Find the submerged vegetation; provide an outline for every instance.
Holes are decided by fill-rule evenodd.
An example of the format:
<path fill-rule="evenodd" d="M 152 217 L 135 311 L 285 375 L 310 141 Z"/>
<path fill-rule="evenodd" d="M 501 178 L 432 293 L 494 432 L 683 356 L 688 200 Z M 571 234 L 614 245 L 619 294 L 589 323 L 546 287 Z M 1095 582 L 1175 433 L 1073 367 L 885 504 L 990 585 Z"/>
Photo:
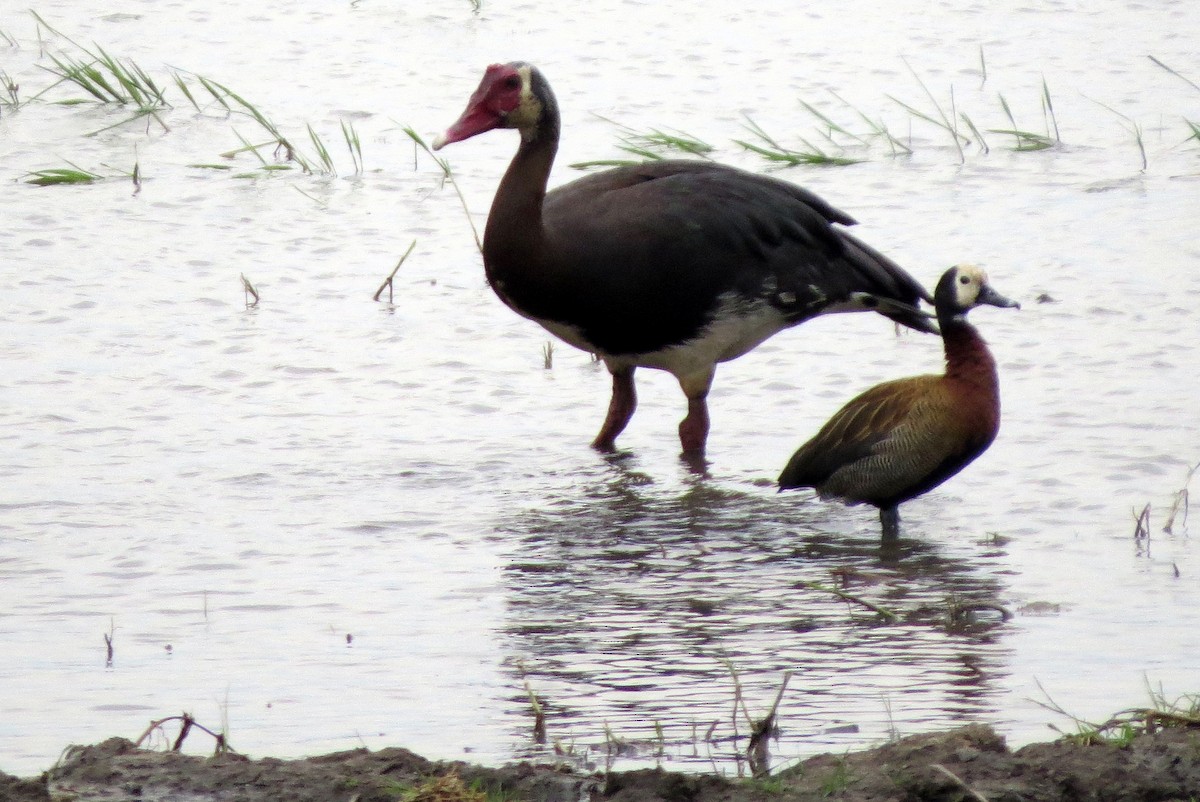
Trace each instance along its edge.
<path fill-rule="evenodd" d="M 898 137 L 880 115 L 867 113 L 830 88 L 824 101 L 797 97 L 797 103 L 813 125 L 810 134 L 793 134 L 798 145 L 789 145 L 747 115 L 744 125 L 751 138 L 733 138 L 732 143 L 760 157 L 773 169 L 800 166 L 847 166 L 870 160 L 882 151 L 890 158 L 913 156 L 918 149 L 951 148 L 960 162 L 965 163 L 971 154 L 989 155 L 994 147 L 1018 153 L 1043 151 L 1064 145 L 1050 83 L 1043 77 L 1037 102 L 1041 125 L 1020 125 L 1014 105 L 1003 92 L 996 92 L 990 112 L 969 112 L 962 106 L 952 84 L 945 99 L 940 99 L 908 61 L 903 61 L 923 97 L 918 101 L 886 93 L 885 98 L 904 113 L 907 135 Z M 706 144 L 703 152 L 691 152 L 658 128 L 642 133 L 616 122 L 620 129 L 618 149 L 638 159 L 600 159 L 571 165 L 583 169 L 624 164 L 682 154 L 712 158 L 715 148 Z M 1149 167 L 1142 124 L 1107 104 L 1098 103 L 1116 117 L 1133 142 L 1143 171 Z M 1200 122 L 1183 117 L 1184 142 L 1200 145 Z M 1152 55 L 1150 61 L 1199 92 L 1200 85 Z M 974 94 L 981 100 L 988 78 L 986 57 L 980 48 L 978 72 L 980 83 Z M 938 136 L 918 138 L 913 130 L 924 127 Z M 986 124 L 981 122 L 985 113 L 1001 117 L 997 122 Z"/>
<path fill-rule="evenodd" d="M 39 66 L 55 80 L 31 94 L 6 72 L 0 69 L 0 113 L 15 111 L 31 103 L 109 106 L 123 110 L 123 117 L 90 133 L 89 137 L 142 121 L 166 135 L 177 122 L 176 104 L 186 105 L 199 115 L 218 114 L 229 120 L 238 145 L 219 154 L 219 159 L 189 164 L 195 170 L 230 171 L 235 177 L 256 177 L 289 170 L 324 177 L 340 175 L 334 153 L 348 155 L 351 175 L 364 174 L 362 140 L 352 121 L 338 120 L 342 146 L 333 148 L 310 122 L 299 137 L 288 134 L 259 107 L 220 81 L 182 69 L 170 68 L 164 79 L 130 59 L 114 55 L 98 44 L 87 46 L 73 40 L 31 9 L 43 62 Z M 963 108 L 952 84 L 941 99 L 907 60 L 903 62 L 920 92 L 919 101 L 888 93 L 885 99 L 904 113 L 905 136 L 897 135 L 881 114 L 865 112 L 831 88 L 826 99 L 796 98 L 796 103 L 813 128 L 787 137 L 773 133 L 747 114 L 743 121 L 747 136 L 731 138 L 732 144 L 762 159 L 771 170 L 801 166 L 851 166 L 880 156 L 909 158 L 919 149 L 951 148 L 961 163 L 972 153 L 987 155 L 997 146 L 1015 152 L 1037 152 L 1060 147 L 1063 143 L 1050 84 L 1043 78 L 1038 99 L 1040 126 L 1020 125 L 1015 104 L 998 91 L 990 115 L 1000 119 L 990 124 L 976 121 L 986 115 Z M 603 168 L 671 157 L 714 158 L 719 148 L 685 131 L 662 126 L 641 130 L 601 117 L 618 128 L 618 156 L 573 163 L 575 169 Z M 25 181 L 40 186 L 93 183 L 113 177 L 66 162 L 71 166 L 30 170 Z M 1149 165 L 1142 124 L 1104 102 L 1094 101 L 1112 113 L 1137 147 L 1142 171 Z M 1200 147 L 1200 121 L 1182 115 L 1181 143 Z M 984 50 L 980 48 L 974 101 L 982 100 L 989 77 Z M 1151 54 L 1153 64 L 1199 93 L 1200 84 Z M 404 132 L 433 157 L 463 199 L 446 162 L 434 156 L 411 127 Z M 0 31 L 0 45 L 19 49 L 19 40 L 9 31 Z M 232 163 L 244 155 L 255 161 L 249 169 L 239 169 Z M 938 136 L 919 138 L 915 132 L 923 127 Z M 64 48 L 51 50 L 49 41 L 64 42 Z M 239 119 L 251 123 L 251 130 L 236 124 Z M 79 94 L 62 95 L 64 89 L 76 89 Z"/>
<path fill-rule="evenodd" d="M 93 136 L 144 120 L 154 124 L 164 134 L 172 132 L 166 116 L 176 108 L 168 96 L 174 89 L 196 113 L 207 114 L 214 109 L 228 119 L 245 118 L 254 124 L 256 132 L 247 137 L 234 125 L 231 132 L 242 145 L 220 154 L 220 158 L 230 163 L 242 154 L 250 154 L 258 163 L 255 169 L 234 174 L 242 178 L 295 169 L 309 175 L 334 176 L 339 174 L 330 148 L 312 124 L 305 124 L 307 143 L 302 148 L 257 106 L 217 80 L 183 70 L 172 69 L 168 80 L 158 79 L 133 60 L 114 56 L 97 44 L 90 47 L 78 43 L 31 10 L 38 29 L 38 40 L 47 63 L 39 65 L 56 80 L 24 99 L 20 87 L 7 72 L 0 71 L 0 109 L 14 110 L 34 102 L 65 106 L 92 104 L 133 110 L 132 114 L 87 134 Z M 93 183 L 111 177 L 67 162 L 71 166 L 33 170 L 28 173 L 25 182 L 39 186 Z M 363 173 L 364 165 L 361 139 L 352 122 L 340 120 L 340 132 L 355 176 Z M 234 165 L 226 163 L 197 163 L 189 166 L 199 169 L 230 170 Z M 46 42 L 51 39 L 61 39 L 68 47 L 56 52 L 48 49 Z M 61 97 L 64 88 L 79 90 L 83 94 Z M 18 41 L 5 32 L 2 39 L 14 48 Z"/>
<path fill-rule="evenodd" d="M 646 161 L 660 160 L 670 155 L 694 156 L 706 159 L 716 149 L 706 142 L 685 132 L 676 130 L 666 131 L 655 129 L 645 132 L 639 132 L 630 127 L 601 116 L 595 116 L 622 129 L 618 149 L 636 158 L 601 159 L 574 163 L 569 166 L 578 169 L 585 169 L 620 166 Z"/>

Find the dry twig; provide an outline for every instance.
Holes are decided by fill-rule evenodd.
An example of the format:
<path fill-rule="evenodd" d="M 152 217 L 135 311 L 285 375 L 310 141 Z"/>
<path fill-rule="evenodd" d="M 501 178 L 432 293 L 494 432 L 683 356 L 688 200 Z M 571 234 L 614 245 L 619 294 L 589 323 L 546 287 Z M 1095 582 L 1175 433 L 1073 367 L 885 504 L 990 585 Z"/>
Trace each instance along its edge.
<path fill-rule="evenodd" d="M 389 293 L 389 304 L 393 303 L 393 283 L 394 277 L 399 269 L 415 248 L 416 240 L 414 240 L 406 251 L 402 256 L 392 271 L 380 286 L 373 298 L 374 301 L 378 301 L 385 287 Z"/>

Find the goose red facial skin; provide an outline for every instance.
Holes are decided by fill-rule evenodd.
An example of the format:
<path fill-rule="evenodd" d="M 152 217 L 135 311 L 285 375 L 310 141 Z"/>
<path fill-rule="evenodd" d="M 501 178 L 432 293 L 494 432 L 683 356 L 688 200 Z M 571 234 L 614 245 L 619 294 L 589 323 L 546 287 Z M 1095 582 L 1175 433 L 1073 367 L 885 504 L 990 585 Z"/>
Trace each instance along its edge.
<path fill-rule="evenodd" d="M 433 149 L 438 150 L 445 146 L 503 126 L 508 115 L 520 105 L 522 81 L 520 74 L 510 65 L 494 64 L 488 67 L 480 84 L 470 98 L 465 110 L 458 120 L 433 141 Z"/>

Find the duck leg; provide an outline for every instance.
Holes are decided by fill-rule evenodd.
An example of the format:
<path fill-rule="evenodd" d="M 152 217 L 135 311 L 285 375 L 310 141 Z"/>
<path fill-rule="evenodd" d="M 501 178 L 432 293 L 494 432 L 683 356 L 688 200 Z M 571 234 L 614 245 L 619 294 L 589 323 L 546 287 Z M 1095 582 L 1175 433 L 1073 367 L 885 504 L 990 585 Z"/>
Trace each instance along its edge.
<path fill-rule="evenodd" d="M 882 539 L 886 542 L 894 542 L 898 537 L 900 520 L 897 506 L 880 508 L 879 515 L 882 527 Z"/>
<path fill-rule="evenodd" d="M 634 367 L 613 368 L 609 366 L 613 381 L 612 395 L 606 418 L 600 431 L 592 443 L 592 447 L 602 452 L 611 452 L 615 450 L 615 440 L 628 424 L 637 406 L 636 390 L 633 377 Z"/>
<path fill-rule="evenodd" d="M 688 413 L 679 426 L 679 435 L 684 457 L 702 457 L 705 451 L 710 422 L 706 399 L 713 379 L 714 371 L 710 369 L 699 376 L 688 376 L 679 378 L 681 387 L 688 399 Z"/>

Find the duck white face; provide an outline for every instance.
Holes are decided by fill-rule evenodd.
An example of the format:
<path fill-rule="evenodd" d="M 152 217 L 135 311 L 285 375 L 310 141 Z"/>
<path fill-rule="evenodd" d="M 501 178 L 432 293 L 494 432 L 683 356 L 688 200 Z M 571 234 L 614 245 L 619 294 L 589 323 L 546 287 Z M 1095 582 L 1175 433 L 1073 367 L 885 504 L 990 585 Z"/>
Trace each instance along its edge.
<path fill-rule="evenodd" d="M 964 264 L 950 268 L 944 276 L 939 288 L 944 291 L 940 294 L 943 298 L 947 289 L 951 294 L 954 313 L 960 315 L 971 309 L 981 305 L 990 305 L 1005 308 L 1019 308 L 1019 303 L 1011 300 L 998 293 L 991 287 L 986 272 L 978 266 Z"/>
<path fill-rule="evenodd" d="M 959 265 L 954 268 L 956 275 L 954 281 L 956 306 L 961 309 L 969 309 L 978 305 L 978 299 L 983 288 L 989 285 L 986 273 L 983 269 L 973 265 Z"/>

